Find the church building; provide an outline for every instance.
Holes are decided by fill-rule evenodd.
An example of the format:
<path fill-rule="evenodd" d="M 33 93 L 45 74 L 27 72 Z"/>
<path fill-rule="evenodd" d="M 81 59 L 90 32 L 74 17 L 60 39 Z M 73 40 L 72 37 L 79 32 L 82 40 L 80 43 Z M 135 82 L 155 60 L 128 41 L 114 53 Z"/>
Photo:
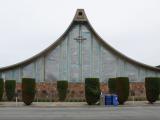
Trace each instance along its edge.
<path fill-rule="evenodd" d="M 130 58 L 118 51 L 110 45 L 98 35 L 89 22 L 85 13 L 83 9 L 78 9 L 71 23 L 67 29 L 56 41 L 43 51 L 36 55 L 26 60 L 16 64 L 6 67 L 0 68 L 0 76 L 6 80 L 12 79 L 17 81 L 17 83 L 21 83 L 21 78 L 26 77 L 35 78 L 37 83 L 45 83 L 54 82 L 60 80 L 69 80 L 67 81 L 74 84 L 83 83 L 84 79 L 90 77 L 99 78 L 102 84 L 107 83 L 108 79 L 114 77 L 129 77 L 130 83 L 140 83 L 144 82 L 145 77 L 160 77 L 160 68 L 159 68 L 144 64 Z"/>

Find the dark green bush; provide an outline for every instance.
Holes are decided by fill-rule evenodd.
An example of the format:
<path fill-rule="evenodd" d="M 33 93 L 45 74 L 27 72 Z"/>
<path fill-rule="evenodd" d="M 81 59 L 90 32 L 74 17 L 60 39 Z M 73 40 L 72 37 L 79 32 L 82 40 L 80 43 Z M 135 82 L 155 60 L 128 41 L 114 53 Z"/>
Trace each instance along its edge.
<path fill-rule="evenodd" d="M 0 79 L 0 102 L 2 100 L 4 89 L 4 81 L 1 77 Z"/>
<path fill-rule="evenodd" d="M 68 81 L 64 80 L 60 80 L 62 81 L 57 81 L 57 87 L 58 93 L 59 101 L 65 101 L 67 94 L 68 85 Z"/>
<path fill-rule="evenodd" d="M 27 105 L 29 105 L 34 101 L 36 85 L 35 79 L 31 78 L 22 78 L 22 101 Z"/>
<path fill-rule="evenodd" d="M 145 82 L 146 96 L 147 100 L 152 104 L 153 103 L 157 100 L 158 100 L 159 95 L 160 91 L 160 78 L 152 77 L 147 77 L 149 78 L 145 78 Z"/>
<path fill-rule="evenodd" d="M 112 94 L 116 94 L 116 78 L 109 78 L 108 83 L 109 93 Z"/>
<path fill-rule="evenodd" d="M 15 94 L 16 81 L 14 80 L 6 80 L 5 83 L 5 89 L 7 98 L 10 102 L 12 100 Z"/>
<path fill-rule="evenodd" d="M 97 78 L 86 78 L 85 81 L 85 95 L 86 101 L 88 104 L 89 105 L 93 105 L 97 103 L 99 101 L 100 97 L 100 92 L 101 94 L 99 79 Z"/>
<path fill-rule="evenodd" d="M 119 104 L 124 104 L 125 101 L 127 101 L 129 94 L 129 78 L 127 77 L 120 77 L 116 78 L 116 93 L 118 96 L 118 100 Z"/>

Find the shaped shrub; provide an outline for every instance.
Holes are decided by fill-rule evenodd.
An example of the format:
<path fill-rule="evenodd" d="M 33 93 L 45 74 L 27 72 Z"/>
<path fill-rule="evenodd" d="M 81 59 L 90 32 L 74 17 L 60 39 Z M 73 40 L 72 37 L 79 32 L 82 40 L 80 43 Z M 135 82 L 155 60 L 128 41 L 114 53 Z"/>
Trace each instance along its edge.
<path fill-rule="evenodd" d="M 108 83 L 109 93 L 112 94 L 116 94 L 116 78 L 109 78 Z"/>
<path fill-rule="evenodd" d="M 97 78 L 86 78 L 85 81 L 85 95 L 86 101 L 88 104 L 89 105 L 93 105 L 97 103 L 99 101 L 101 92 L 100 87 L 99 79 Z"/>
<path fill-rule="evenodd" d="M 34 101 L 36 85 L 35 79 L 31 78 L 22 78 L 22 101 L 27 105 L 29 105 Z"/>
<path fill-rule="evenodd" d="M 145 82 L 146 96 L 147 100 L 152 104 L 153 103 L 157 100 L 158 100 L 159 95 L 160 91 L 160 78 L 152 77 L 147 77 L 149 78 L 145 78 Z"/>
<path fill-rule="evenodd" d="M 119 104 L 124 104 L 125 101 L 127 101 L 129 94 L 129 78 L 127 77 L 120 77 L 116 78 L 116 93 L 118 96 L 118 100 Z"/>
<path fill-rule="evenodd" d="M 12 100 L 15 94 L 16 81 L 14 80 L 6 80 L 5 83 L 5 89 L 7 98 L 10 102 Z"/>
<path fill-rule="evenodd" d="M 4 89 L 4 81 L 1 77 L 0 79 L 0 102 L 2 100 Z"/>
<path fill-rule="evenodd" d="M 57 81 L 57 87 L 58 93 L 59 101 L 65 101 L 67 94 L 68 85 L 68 81 L 64 80 L 60 80 L 62 81 Z"/>

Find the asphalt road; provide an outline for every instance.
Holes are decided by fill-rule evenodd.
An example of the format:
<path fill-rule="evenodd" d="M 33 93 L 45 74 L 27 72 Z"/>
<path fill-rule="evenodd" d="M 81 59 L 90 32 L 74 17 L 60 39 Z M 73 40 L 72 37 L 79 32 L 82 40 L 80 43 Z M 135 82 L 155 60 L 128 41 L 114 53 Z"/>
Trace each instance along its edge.
<path fill-rule="evenodd" d="M 139 107 L 62 107 L 64 108 L 56 107 L 52 108 L 50 107 L 46 108 L 48 107 L 1 107 L 0 110 L 0 120 L 160 120 L 160 107 L 153 106 L 145 107 L 141 107 L 143 106 Z"/>

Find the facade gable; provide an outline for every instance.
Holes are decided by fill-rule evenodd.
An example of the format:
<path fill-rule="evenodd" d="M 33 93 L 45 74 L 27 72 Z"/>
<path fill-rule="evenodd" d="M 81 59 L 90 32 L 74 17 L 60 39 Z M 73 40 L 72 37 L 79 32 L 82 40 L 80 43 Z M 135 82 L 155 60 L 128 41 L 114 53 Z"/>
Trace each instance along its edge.
<path fill-rule="evenodd" d="M 99 77 L 101 82 L 107 82 L 108 78 L 115 77 L 129 77 L 131 82 L 143 82 L 145 77 L 151 77 L 149 76 L 155 77 L 160 76 L 160 69 L 150 66 L 142 64 L 131 59 L 125 56 L 117 51 L 101 39 L 94 30 L 88 21 L 83 9 L 78 9 L 73 21 L 65 33 L 52 45 L 44 51 L 37 55 L 21 63 L 14 65 L 10 67 L 2 68 L 0 70 L 0 75 L 5 79 L 15 79 L 20 83 L 22 77 L 31 77 L 36 78 L 37 82 L 64 80 L 68 80 L 70 82 L 83 82 L 85 78 L 90 77 Z"/>

